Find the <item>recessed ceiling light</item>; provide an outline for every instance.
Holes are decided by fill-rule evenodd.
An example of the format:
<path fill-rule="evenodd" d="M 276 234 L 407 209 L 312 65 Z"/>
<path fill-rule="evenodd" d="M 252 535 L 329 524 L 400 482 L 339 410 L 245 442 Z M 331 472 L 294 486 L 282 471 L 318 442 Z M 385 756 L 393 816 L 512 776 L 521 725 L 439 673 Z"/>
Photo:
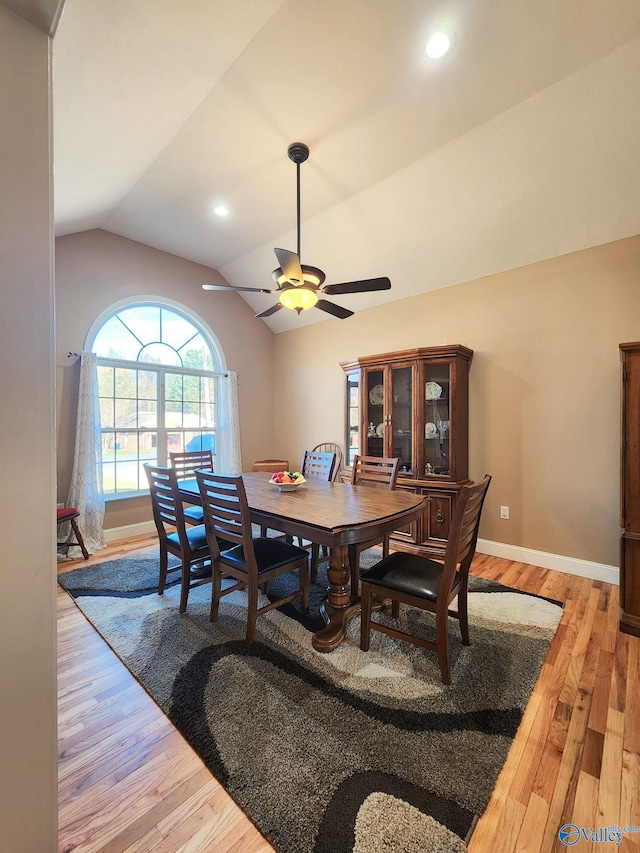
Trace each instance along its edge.
<path fill-rule="evenodd" d="M 229 211 L 227 207 L 221 204 L 218 204 L 213 209 L 215 214 L 219 216 L 223 217 L 228 215 Z"/>
<path fill-rule="evenodd" d="M 443 32 L 438 32 L 431 36 L 426 46 L 426 53 L 429 58 L 434 59 L 440 58 L 446 54 L 451 45 L 451 40 L 450 36 Z"/>

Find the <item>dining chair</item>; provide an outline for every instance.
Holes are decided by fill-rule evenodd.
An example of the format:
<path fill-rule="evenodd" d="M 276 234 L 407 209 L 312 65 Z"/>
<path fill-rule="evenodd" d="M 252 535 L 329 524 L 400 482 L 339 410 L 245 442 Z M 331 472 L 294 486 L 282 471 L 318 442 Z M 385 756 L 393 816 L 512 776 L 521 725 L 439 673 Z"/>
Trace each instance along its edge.
<path fill-rule="evenodd" d="M 334 452 L 323 452 L 312 450 L 304 451 L 299 470 L 305 478 L 313 478 L 331 481 L 333 471 L 335 463 L 336 456 Z"/>
<path fill-rule="evenodd" d="M 329 452 L 335 454 L 334 466 L 332 471 L 330 481 L 334 482 L 339 479 L 342 470 L 343 460 L 343 453 L 342 448 L 338 444 L 331 442 L 325 442 L 317 445 L 311 449 L 315 452 Z M 322 545 L 322 554 L 323 558 L 328 558 L 328 549 L 326 545 Z M 317 563 L 314 567 L 312 564 L 312 581 L 317 575 Z"/>
<path fill-rule="evenodd" d="M 331 482 L 335 482 L 341 473 L 343 461 L 343 452 L 339 444 L 329 442 L 325 442 L 317 445 L 312 448 L 312 452 L 331 453 L 335 454 L 334 465 L 331 474 Z"/>
<path fill-rule="evenodd" d="M 160 555 L 158 594 L 163 595 L 168 573 L 181 571 L 180 613 L 185 613 L 190 589 L 211 582 L 211 556 L 205 530 L 204 524 L 187 527 L 182 499 L 178 489 L 178 478 L 174 468 L 157 466 L 145 462 L 144 467 L 148 479 L 154 520 L 158 535 Z M 168 554 L 174 555 L 181 561 L 179 566 L 168 569 Z"/>
<path fill-rule="evenodd" d="M 85 560 L 89 559 L 89 554 L 78 526 L 77 520 L 80 515 L 79 510 L 75 507 L 57 508 L 57 526 L 68 521 L 71 526 L 71 532 L 65 541 L 61 542 L 57 542 L 57 546 L 68 548 L 73 545 L 79 545 Z M 75 542 L 73 538 L 75 535 Z"/>
<path fill-rule="evenodd" d="M 171 467 L 175 470 L 178 480 L 195 478 L 195 471 L 201 469 L 214 471 L 213 452 L 209 450 L 199 450 L 179 452 L 170 452 L 169 456 Z M 203 512 L 201 507 L 196 505 L 191 505 L 184 507 L 185 523 L 196 525 L 203 523 Z"/>
<path fill-rule="evenodd" d="M 475 552 L 483 504 L 492 476 L 486 475 L 481 482 L 462 486 L 457 497 L 443 563 L 415 554 L 394 552 L 361 574 L 361 632 L 360 649 L 368 652 L 371 629 L 437 652 L 443 684 L 451 684 L 451 678 L 448 640 L 448 620 L 450 616 L 459 620 L 463 645 L 470 645 L 468 621 L 468 579 L 471 563 Z M 400 603 L 432 612 L 436 617 L 436 642 L 431 641 L 371 620 L 373 596 L 392 601 L 392 617 L 398 618 Z M 457 597 L 457 610 L 450 610 L 450 604 Z"/>
<path fill-rule="evenodd" d="M 276 473 L 282 471 L 289 471 L 289 461 L 282 459 L 264 459 L 254 461 L 252 468 L 252 472 L 257 472 Z M 263 524 L 260 528 L 260 536 L 267 536 L 268 527 Z"/>
<path fill-rule="evenodd" d="M 309 605 L 308 551 L 283 540 L 264 537 L 253 538 L 250 514 L 243 478 L 220 475 L 199 470 L 196 474 L 200 490 L 204 512 L 204 524 L 213 564 L 213 582 L 210 621 L 216 621 L 221 597 L 246 585 L 248 593 L 248 611 L 245 641 L 248 645 L 254 641 L 257 616 L 301 597 L 302 611 L 307 613 Z M 267 605 L 259 606 L 258 590 L 272 579 L 295 569 L 299 571 L 299 589 Z M 236 579 L 237 583 L 222 590 L 221 585 L 223 573 Z M 220 539 L 232 544 L 225 550 L 220 549 Z"/>
<path fill-rule="evenodd" d="M 213 471 L 214 467 L 213 452 L 210 450 L 199 450 L 179 452 L 170 452 L 169 456 L 171 465 L 176 472 L 178 479 L 190 479 L 195 477 L 195 471 L 201 469 Z"/>
<path fill-rule="evenodd" d="M 399 458 L 393 457 L 376 457 L 356 455 L 353 462 L 351 484 L 383 489 L 395 490 L 399 464 Z M 360 554 L 365 550 L 380 544 L 383 546 L 383 558 L 389 554 L 389 533 L 358 544 L 352 544 L 348 546 L 348 556 L 351 578 L 351 590 L 355 593 L 358 587 Z"/>
<path fill-rule="evenodd" d="M 336 452 L 318 451 L 314 450 L 304 452 L 301 463 L 300 471 L 306 479 L 318 479 L 330 482 L 334 482 L 334 473 L 336 458 Z M 311 582 L 315 583 L 317 580 L 317 574 L 320 551 L 320 547 L 317 543 L 311 542 Z M 302 547 L 302 540 L 298 536 L 298 544 Z"/>
<path fill-rule="evenodd" d="M 289 464 L 288 460 L 280 459 L 266 459 L 254 461 L 252 468 L 253 472 L 261 472 L 276 473 L 280 471 L 285 471 L 289 470 Z"/>

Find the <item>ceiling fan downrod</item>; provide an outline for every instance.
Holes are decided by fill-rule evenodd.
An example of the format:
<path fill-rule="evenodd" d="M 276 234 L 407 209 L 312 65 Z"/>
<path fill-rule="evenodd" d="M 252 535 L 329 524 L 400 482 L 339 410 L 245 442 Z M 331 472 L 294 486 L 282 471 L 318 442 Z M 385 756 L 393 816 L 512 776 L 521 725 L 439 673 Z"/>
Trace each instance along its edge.
<path fill-rule="evenodd" d="M 300 238 L 301 232 L 301 203 L 300 180 L 300 165 L 308 159 L 309 155 L 309 149 L 307 145 L 303 143 L 297 142 L 291 144 L 288 148 L 288 157 L 296 164 L 297 180 L 297 252 L 298 258 L 301 258 L 301 242 Z"/>

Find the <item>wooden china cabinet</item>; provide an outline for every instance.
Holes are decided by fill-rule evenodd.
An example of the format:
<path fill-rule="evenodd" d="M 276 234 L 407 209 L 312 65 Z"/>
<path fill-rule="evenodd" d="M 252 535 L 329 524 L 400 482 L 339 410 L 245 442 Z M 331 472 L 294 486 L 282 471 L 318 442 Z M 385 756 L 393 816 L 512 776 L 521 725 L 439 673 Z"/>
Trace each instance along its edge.
<path fill-rule="evenodd" d="M 620 601 L 621 607 L 620 630 L 640 637 L 640 342 L 620 344 L 622 371 L 621 456 L 621 532 L 620 555 Z"/>
<path fill-rule="evenodd" d="M 348 478 L 355 455 L 398 457 L 401 463 L 396 487 L 428 495 L 428 508 L 421 519 L 395 532 L 391 537 L 395 548 L 439 558 L 443 557 L 456 498 L 461 485 L 468 482 L 468 377 L 473 351 L 461 345 L 445 345 L 367 356 L 340 363 L 346 375 L 346 454 L 344 479 Z"/>

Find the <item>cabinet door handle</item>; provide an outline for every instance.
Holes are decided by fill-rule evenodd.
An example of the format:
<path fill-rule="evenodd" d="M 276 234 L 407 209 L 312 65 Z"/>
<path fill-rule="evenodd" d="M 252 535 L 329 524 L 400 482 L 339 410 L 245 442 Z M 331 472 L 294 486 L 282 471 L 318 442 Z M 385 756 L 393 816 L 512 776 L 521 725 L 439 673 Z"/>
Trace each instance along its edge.
<path fill-rule="evenodd" d="M 439 510 L 435 516 L 435 520 L 438 524 L 442 524 L 445 520 L 445 518 L 441 511 Z"/>

